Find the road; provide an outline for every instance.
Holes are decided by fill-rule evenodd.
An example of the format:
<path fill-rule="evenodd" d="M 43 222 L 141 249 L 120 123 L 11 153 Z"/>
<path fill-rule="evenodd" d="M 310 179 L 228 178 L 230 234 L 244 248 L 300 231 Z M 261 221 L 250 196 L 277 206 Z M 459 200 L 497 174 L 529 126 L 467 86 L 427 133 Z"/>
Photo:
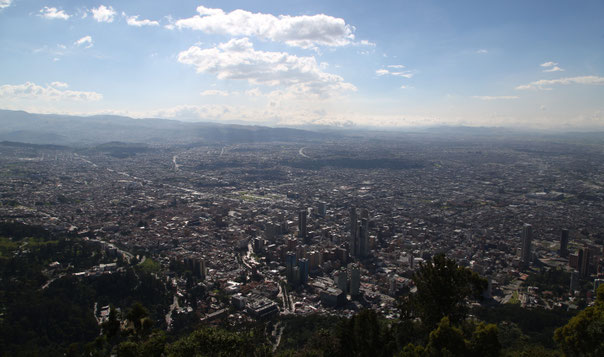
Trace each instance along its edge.
<path fill-rule="evenodd" d="M 304 153 L 304 149 L 306 149 L 306 147 L 302 147 L 299 151 L 299 154 L 304 157 L 307 158 L 311 158 L 308 156 Z"/>
<path fill-rule="evenodd" d="M 172 159 L 172 161 L 174 168 L 175 171 L 179 171 L 179 169 L 180 165 L 178 163 L 177 165 L 176 158 L 177 160 L 177 155 L 174 155 Z"/>

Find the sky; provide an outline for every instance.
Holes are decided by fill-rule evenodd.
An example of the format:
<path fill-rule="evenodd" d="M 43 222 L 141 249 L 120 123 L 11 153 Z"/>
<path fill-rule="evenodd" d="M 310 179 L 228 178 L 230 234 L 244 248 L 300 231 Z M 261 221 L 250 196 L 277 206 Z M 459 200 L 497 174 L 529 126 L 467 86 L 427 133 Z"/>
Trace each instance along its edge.
<path fill-rule="evenodd" d="M 153 117 L 191 121 L 210 121 L 278 126 L 317 125 L 352 127 L 404 128 L 438 125 L 488 126 L 553 130 L 604 130 L 604 0 L 560 1 L 454 1 L 408 0 L 380 1 L 138 1 L 50 1 L 0 0 L 0 109 L 75 115 L 114 114 L 138 118 Z"/>

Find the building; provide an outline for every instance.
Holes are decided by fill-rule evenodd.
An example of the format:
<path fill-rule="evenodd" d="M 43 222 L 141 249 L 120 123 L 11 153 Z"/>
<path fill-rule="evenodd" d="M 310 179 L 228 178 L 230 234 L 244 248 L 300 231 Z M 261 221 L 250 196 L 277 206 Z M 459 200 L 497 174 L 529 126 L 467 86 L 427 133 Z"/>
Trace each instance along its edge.
<path fill-rule="evenodd" d="M 318 205 L 318 215 L 321 217 L 325 217 L 326 215 L 326 203 L 324 202 L 319 202 Z"/>
<path fill-rule="evenodd" d="M 579 255 L 579 272 L 581 277 L 586 277 L 590 275 L 590 263 L 592 254 L 591 253 L 590 249 L 586 247 L 585 247 L 580 250 Z"/>
<path fill-rule="evenodd" d="M 560 243 L 560 248 L 559 253 L 560 257 L 568 257 L 568 250 L 569 234 L 569 230 L 567 229 L 563 229 L 561 230 Z"/>
<path fill-rule="evenodd" d="M 521 256 L 521 260 L 524 266 L 528 266 L 531 261 L 531 245 L 533 234 L 532 225 L 528 224 L 524 224 L 522 234 Z"/>
<path fill-rule="evenodd" d="M 358 264 L 352 263 L 348 265 L 348 267 L 349 289 L 351 297 L 353 298 L 359 295 L 360 293 L 360 269 Z"/>
<path fill-rule="evenodd" d="M 346 297 L 344 292 L 337 288 L 328 287 L 327 289 L 321 291 L 320 294 L 321 304 L 328 307 L 336 307 L 344 305 L 346 301 Z"/>
<path fill-rule="evenodd" d="M 346 294 L 348 291 L 348 276 L 347 271 L 343 269 L 338 271 L 334 274 L 334 282 L 337 288 Z"/>
<path fill-rule="evenodd" d="M 350 254 L 351 256 L 359 259 L 367 257 L 369 254 L 370 249 L 369 234 L 369 213 L 367 209 L 363 209 L 361 213 L 361 219 L 359 222 L 357 215 L 356 208 L 352 207 L 350 211 Z"/>
<path fill-rule="evenodd" d="M 308 282 L 309 270 L 309 263 L 308 259 L 304 258 L 298 259 L 299 279 L 300 284 L 305 284 Z"/>
<path fill-rule="evenodd" d="M 294 277 L 294 273 L 293 270 L 296 265 L 297 260 L 296 259 L 296 255 L 293 251 L 288 251 L 286 254 L 286 277 L 288 281 L 288 282 L 292 282 Z"/>
<path fill-rule="evenodd" d="M 354 257 L 358 256 L 359 247 L 358 246 L 358 222 L 356 208 L 352 207 L 350 210 L 350 240 L 349 245 L 350 255 Z"/>
<path fill-rule="evenodd" d="M 306 239 L 307 235 L 307 218 L 308 212 L 305 208 L 304 210 L 300 210 L 298 213 L 298 237 L 304 239 Z"/>

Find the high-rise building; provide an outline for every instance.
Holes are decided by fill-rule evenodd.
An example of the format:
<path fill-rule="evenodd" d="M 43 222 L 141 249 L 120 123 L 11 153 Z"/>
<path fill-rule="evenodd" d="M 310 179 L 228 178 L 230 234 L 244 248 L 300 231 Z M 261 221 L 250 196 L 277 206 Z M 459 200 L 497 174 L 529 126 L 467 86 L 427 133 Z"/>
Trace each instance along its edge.
<path fill-rule="evenodd" d="M 524 224 L 522 234 L 521 258 L 522 263 L 525 265 L 529 265 L 531 260 L 531 246 L 532 238 L 533 234 L 532 225 L 528 224 Z"/>
<path fill-rule="evenodd" d="M 359 244 L 359 257 L 363 258 L 368 256 L 370 248 L 369 235 L 369 231 L 368 218 L 366 217 L 362 217 L 358 236 Z M 363 211 L 366 212 L 366 210 Z"/>
<path fill-rule="evenodd" d="M 321 217 L 325 217 L 326 215 L 326 202 L 319 202 L 318 205 L 318 215 Z"/>
<path fill-rule="evenodd" d="M 348 275 L 346 271 L 347 270 L 341 269 L 334 274 L 334 281 L 338 289 L 339 289 L 344 292 L 345 295 L 348 291 Z"/>
<path fill-rule="evenodd" d="M 298 260 L 298 266 L 300 278 L 299 281 L 301 284 L 305 284 L 308 282 L 309 268 L 309 262 L 306 258 L 302 258 Z"/>
<path fill-rule="evenodd" d="M 588 247 L 585 247 L 580 250 L 579 255 L 579 272 L 582 277 L 586 277 L 590 275 L 590 270 L 591 252 Z"/>
<path fill-rule="evenodd" d="M 308 212 L 305 208 L 304 210 L 300 210 L 298 214 L 298 237 L 301 238 L 305 239 L 307 236 L 307 216 Z"/>
<path fill-rule="evenodd" d="M 356 257 L 358 256 L 359 248 L 359 244 L 358 237 L 359 229 L 356 208 L 352 207 L 350 210 L 350 255 Z"/>
<path fill-rule="evenodd" d="M 560 248 L 559 253 L 560 257 L 567 257 L 568 255 L 569 230 L 567 229 L 563 229 L 561 230 L 560 243 Z"/>
<path fill-rule="evenodd" d="M 363 209 L 361 212 L 361 219 L 359 223 L 355 207 L 350 209 L 350 228 L 351 232 L 350 243 L 350 255 L 357 258 L 363 258 L 368 256 L 370 251 L 369 228 L 369 213 L 367 209 Z"/>
<path fill-rule="evenodd" d="M 289 250 L 286 254 L 286 275 L 288 282 L 292 282 L 294 277 L 293 270 L 293 269 L 296 265 L 296 256 L 294 252 L 290 251 Z"/>
<path fill-rule="evenodd" d="M 353 298 L 359 295 L 360 293 L 360 269 L 358 264 L 352 263 L 348 265 L 348 269 L 349 285 L 350 294 Z"/>

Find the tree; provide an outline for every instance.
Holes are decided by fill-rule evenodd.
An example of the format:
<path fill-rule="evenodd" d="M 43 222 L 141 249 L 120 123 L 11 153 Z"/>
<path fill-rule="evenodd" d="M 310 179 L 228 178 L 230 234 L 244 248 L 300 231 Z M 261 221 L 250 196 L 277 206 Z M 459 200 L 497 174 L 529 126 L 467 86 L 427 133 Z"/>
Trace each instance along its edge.
<path fill-rule="evenodd" d="M 103 333 L 106 333 L 108 339 L 111 339 L 118 335 L 120 328 L 120 322 L 117 316 L 117 312 L 113 305 L 111 305 L 108 320 L 102 324 Z"/>
<path fill-rule="evenodd" d="M 496 325 L 492 324 L 485 324 L 481 322 L 477 325 L 475 330 L 469 343 L 470 355 L 478 357 L 494 357 L 499 356 L 501 349 L 501 345 L 498 336 L 498 329 Z"/>
<path fill-rule="evenodd" d="M 394 342 L 394 338 L 390 338 L 388 329 L 379 321 L 378 314 L 373 310 L 363 310 L 355 315 L 349 320 L 344 322 L 341 327 L 339 332 L 340 348 L 340 353 L 345 356 L 392 356 L 392 351 L 389 342 Z"/>
<path fill-rule="evenodd" d="M 604 285 L 600 285 L 597 291 L 597 298 L 594 305 L 586 308 L 574 317 L 564 326 L 556 330 L 554 334 L 554 341 L 558 343 L 565 355 L 570 356 L 600 356 L 604 355 Z"/>
<path fill-rule="evenodd" d="M 431 356 L 466 356 L 468 353 L 465 341 L 461 330 L 451 325 L 448 317 L 443 317 L 439 323 L 437 328 L 430 333 L 429 337 L 429 341 L 426 347 L 426 349 Z"/>
<path fill-rule="evenodd" d="M 151 321 L 147 318 L 149 314 L 147 309 L 139 302 L 135 302 L 131 308 L 128 312 L 126 316 L 129 321 L 132 322 L 136 335 L 141 334 L 144 332 L 150 331 L 150 326 L 148 325 Z"/>
<path fill-rule="evenodd" d="M 415 315 L 419 317 L 426 326 L 431 328 L 437 325 L 444 317 L 448 317 L 451 323 L 457 324 L 467 316 L 468 310 L 466 299 L 471 298 L 480 299 L 483 291 L 487 288 L 487 281 L 477 274 L 466 268 L 458 266 L 454 260 L 446 258 L 444 254 L 436 255 L 433 259 L 421 264 L 419 269 L 413 274 L 413 280 L 417 288 L 417 293 L 411 297 L 412 309 Z"/>
<path fill-rule="evenodd" d="M 167 348 L 168 356 L 174 357 L 185 356 L 245 356 L 253 355 L 255 350 L 255 345 L 252 340 L 241 334 L 233 333 L 224 330 L 212 328 L 205 328 L 196 331 L 172 344 Z"/>

